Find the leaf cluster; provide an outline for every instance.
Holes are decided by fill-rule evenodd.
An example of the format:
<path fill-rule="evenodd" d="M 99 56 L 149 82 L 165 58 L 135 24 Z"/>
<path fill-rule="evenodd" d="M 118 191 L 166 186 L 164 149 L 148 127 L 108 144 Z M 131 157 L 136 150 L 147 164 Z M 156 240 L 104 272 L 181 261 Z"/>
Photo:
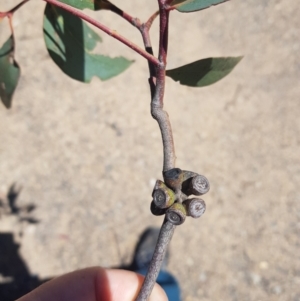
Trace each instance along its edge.
<path fill-rule="evenodd" d="M 97 77 L 101 80 L 107 80 L 125 71 L 134 61 L 121 56 L 117 57 L 112 57 L 95 52 L 96 47 L 103 41 L 98 33 L 89 26 L 80 18 L 68 11 L 47 2 L 44 12 L 43 27 L 44 42 L 50 57 L 53 61 L 65 74 L 74 79 L 86 83 L 90 82 L 93 77 Z M 242 57 L 221 57 L 202 59 L 171 70 L 166 70 L 166 75 L 183 85 L 194 87 L 203 87 L 215 83 L 230 73 Z M 12 101 L 12 97 L 17 85 L 20 75 L 20 68 L 15 59 L 14 51 L 15 45 L 13 28 L 11 25 L 11 35 L 0 48 L 0 94 L 1 100 L 5 107 L 10 108 Z M 227 0 L 174 0 L 169 2 L 168 7 L 169 11 L 176 10 L 182 13 L 188 13 L 205 9 L 213 5 L 217 5 Z M 109 9 L 121 15 L 121 10 L 117 8 L 110 2 L 106 0 L 60 0 L 58 1 L 80 10 L 87 9 L 96 11 L 105 9 Z M 11 9 L 10 14 L 0 13 L 0 20 L 7 16 L 11 22 L 12 16 Z M 30 0 L 23 0 L 24 3 Z"/>

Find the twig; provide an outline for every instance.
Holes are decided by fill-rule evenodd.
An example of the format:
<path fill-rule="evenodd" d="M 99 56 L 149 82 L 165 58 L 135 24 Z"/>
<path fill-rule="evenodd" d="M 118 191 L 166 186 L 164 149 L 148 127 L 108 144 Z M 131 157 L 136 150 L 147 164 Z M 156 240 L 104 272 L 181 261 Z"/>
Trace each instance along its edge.
<path fill-rule="evenodd" d="M 139 28 L 140 32 L 141 32 L 145 48 L 145 50 L 149 53 L 153 55 L 153 51 L 149 32 L 155 18 L 159 15 L 159 11 L 156 11 L 155 13 L 151 15 L 147 22 L 143 23 Z M 148 81 L 150 86 L 151 97 L 151 101 L 154 97 L 156 86 L 156 66 L 154 65 L 149 61 L 148 60 L 148 65 L 150 76 Z"/>
<path fill-rule="evenodd" d="M 107 0 L 102 0 L 102 5 L 103 9 L 111 10 L 113 12 L 117 14 L 123 18 L 131 24 L 140 30 L 141 30 L 142 25 L 146 24 L 145 25 L 149 30 L 151 26 L 156 17 L 159 15 L 159 11 L 156 12 L 152 15 L 151 16 L 147 22 L 143 24 L 141 22 L 139 18 L 135 18 L 109 1 Z"/>
<path fill-rule="evenodd" d="M 152 24 L 155 19 L 159 14 L 159 11 L 156 11 L 155 13 L 151 15 L 147 22 L 146 21 L 145 25 L 149 32 L 151 25 L 152 27 Z"/>
<path fill-rule="evenodd" d="M 8 17 L 10 30 L 11 30 L 12 46 L 12 51 L 14 55 L 15 49 L 15 41 L 14 30 L 12 20 L 12 14 L 10 14 L 6 17 Z"/>
<path fill-rule="evenodd" d="M 46 2 L 61 8 L 93 25 L 99 29 L 103 31 L 112 37 L 118 40 L 124 44 L 138 53 L 149 61 L 151 61 L 154 65 L 158 66 L 160 64 L 159 60 L 132 42 L 119 34 L 116 31 L 112 30 L 101 23 L 86 15 L 80 11 L 70 6 L 56 0 L 43 0 Z"/>
<path fill-rule="evenodd" d="M 141 26 L 141 21 L 137 18 L 133 17 L 129 14 L 125 12 L 125 11 L 119 8 L 115 5 L 109 1 L 107 0 L 101 0 L 103 1 L 102 4 L 104 8 L 110 10 L 115 13 L 122 17 L 123 18 L 127 21 L 134 26 L 138 28 Z"/>
<path fill-rule="evenodd" d="M 176 226 L 171 223 L 165 219 L 162 225 L 160 232 L 155 250 L 143 284 L 136 301 L 147 301 L 151 293 L 155 283 L 161 267 L 168 245 L 172 238 Z"/>
<path fill-rule="evenodd" d="M 155 93 L 152 99 L 151 106 L 151 113 L 153 118 L 158 122 L 161 132 L 163 143 L 164 158 L 163 167 L 163 171 L 166 171 L 175 167 L 175 162 L 176 158 L 172 130 L 171 126 L 167 112 L 163 110 L 163 102 L 165 87 L 165 71 L 167 60 L 168 38 L 168 34 L 169 12 L 165 8 L 165 0 L 159 0 L 160 16 L 160 30 L 159 53 L 158 58 L 162 65 L 155 67 L 157 68 L 156 75 L 156 86 Z"/>
<path fill-rule="evenodd" d="M 151 27 L 155 18 L 159 15 L 159 11 L 157 11 L 153 14 L 150 17 L 145 23 L 141 23 L 140 19 L 132 17 L 132 16 L 119 8 L 107 0 L 103 0 L 102 4 L 102 8 L 110 10 L 123 18 L 140 31 L 142 35 L 143 41 L 145 47 L 145 51 L 151 55 L 154 56 L 149 33 Z M 148 61 L 148 65 L 150 73 L 149 84 L 150 85 L 151 99 L 153 98 L 155 90 L 155 83 L 156 73 L 155 66 L 149 59 Z"/>
<path fill-rule="evenodd" d="M 153 118 L 158 122 L 160 129 L 162 137 L 163 145 L 164 160 L 163 165 L 163 171 L 166 171 L 175 167 L 175 162 L 176 158 L 174 149 L 174 144 L 171 126 L 169 119 L 168 113 L 161 108 L 160 106 L 155 106 L 157 105 L 153 104 L 151 106 L 151 113 Z M 158 85 L 157 83 L 156 90 L 158 90 Z"/>
<path fill-rule="evenodd" d="M 132 16 L 109 1 L 107 0 L 102 0 L 101 7 L 102 9 L 106 9 L 111 11 L 115 13 L 120 16 L 127 21 L 132 25 L 138 29 L 142 34 L 142 36 L 144 40 L 144 44 L 147 52 L 153 55 L 153 51 L 147 51 L 147 45 L 149 44 L 144 38 L 144 33 L 146 33 L 146 31 L 149 38 L 149 31 L 152 24 L 155 19 L 159 14 L 159 11 L 157 11 L 153 14 L 150 17 L 147 22 L 143 23 L 141 23 L 140 19 Z"/>
<path fill-rule="evenodd" d="M 121 9 L 107 0 L 102 0 L 102 7 L 105 9 L 110 10 L 123 18 L 140 31 L 142 35 L 143 41 L 145 47 L 145 51 L 151 55 L 154 56 L 152 48 L 151 43 L 149 32 L 153 22 L 158 15 L 159 15 L 159 11 L 157 11 L 153 14 L 150 17 L 147 22 L 143 23 L 142 24 L 139 18 L 132 17 L 132 16 Z M 148 59 L 148 64 L 150 72 L 150 76 L 151 80 L 149 78 L 149 82 L 151 89 L 151 99 L 153 98 L 155 86 L 154 82 L 155 74 L 155 65 L 149 60 Z"/>
<path fill-rule="evenodd" d="M 149 81 L 151 92 L 152 101 L 151 102 L 151 113 L 153 118 L 158 122 L 161 132 L 163 143 L 164 160 L 163 165 L 163 170 L 164 172 L 175 167 L 175 151 L 171 126 L 168 115 L 163 109 L 163 102 L 165 83 L 165 71 L 167 59 L 168 37 L 168 29 L 169 13 L 166 9 L 167 0 L 158 0 L 159 5 L 160 25 L 159 56 L 160 65 L 155 68 L 149 62 L 149 68 L 150 76 Z M 167 249 L 170 242 L 176 226 L 171 223 L 165 218 L 161 228 L 156 247 L 150 264 L 142 286 L 137 298 L 136 301 L 146 301 L 148 300 L 157 278 Z M 141 28 L 141 32 L 143 37 L 145 48 L 152 52 L 151 42 L 149 35 L 149 29 L 157 13 L 155 13 Z"/>

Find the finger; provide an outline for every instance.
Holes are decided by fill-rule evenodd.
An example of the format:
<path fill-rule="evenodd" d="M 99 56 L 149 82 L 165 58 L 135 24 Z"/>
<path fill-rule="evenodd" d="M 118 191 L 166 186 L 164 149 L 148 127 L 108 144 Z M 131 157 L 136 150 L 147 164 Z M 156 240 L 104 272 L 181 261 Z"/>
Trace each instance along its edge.
<path fill-rule="evenodd" d="M 133 272 L 121 270 L 106 270 L 102 268 L 86 268 L 88 269 L 79 270 L 54 279 L 42 285 L 35 290 L 18 300 L 19 301 L 94 301 L 134 301 L 138 293 L 143 281 L 143 276 L 137 274 Z M 161 287 L 156 284 L 151 294 L 150 301 L 166 301 L 168 300 L 165 293 Z"/>
<path fill-rule="evenodd" d="M 136 298 L 143 283 L 144 276 L 135 273 L 122 270 L 108 270 L 106 276 L 108 280 L 109 287 L 109 291 L 108 295 L 109 295 L 111 299 L 107 298 L 102 301 L 134 301 Z M 163 289 L 156 283 L 151 294 L 149 301 L 169 301 Z"/>

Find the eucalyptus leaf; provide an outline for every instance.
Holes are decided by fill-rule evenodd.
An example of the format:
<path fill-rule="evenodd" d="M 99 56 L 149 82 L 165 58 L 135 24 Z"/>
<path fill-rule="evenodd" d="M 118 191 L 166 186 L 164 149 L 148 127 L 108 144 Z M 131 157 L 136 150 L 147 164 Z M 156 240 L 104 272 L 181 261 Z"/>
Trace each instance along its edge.
<path fill-rule="evenodd" d="M 196 61 L 192 63 L 173 69 L 166 71 L 166 75 L 172 78 L 173 80 L 178 81 L 183 85 L 194 87 L 202 87 L 210 85 L 220 80 L 229 74 L 233 69 L 240 61 L 243 57 L 221 57 L 219 58 L 208 58 Z"/>
<path fill-rule="evenodd" d="M 171 4 L 171 6 L 175 6 L 176 10 L 177 10 L 180 12 L 189 13 L 187 12 L 192 12 L 204 9 L 210 7 L 210 6 L 219 4 L 229 0 L 174 0 Z"/>
<path fill-rule="evenodd" d="M 66 11 L 47 3 L 44 15 L 44 39 L 50 56 L 62 71 L 69 76 L 77 80 L 84 82 L 90 82 L 92 77 L 96 76 L 102 80 L 107 80 L 121 73 L 129 67 L 133 61 L 130 61 L 123 57 L 112 58 L 104 55 L 94 53 L 95 48 L 101 40 L 101 37 L 88 26 L 82 20 Z"/>
<path fill-rule="evenodd" d="M 18 83 L 20 75 L 20 69 L 17 63 L 14 58 L 14 39 L 12 34 L 8 39 L 2 46 L 0 49 L 0 97 L 2 102 L 6 108 L 11 108 L 12 97 Z"/>
<path fill-rule="evenodd" d="M 71 6 L 75 8 L 83 10 L 84 9 L 98 10 L 107 8 L 107 1 L 103 0 L 59 0 L 59 2 L 61 2 Z"/>

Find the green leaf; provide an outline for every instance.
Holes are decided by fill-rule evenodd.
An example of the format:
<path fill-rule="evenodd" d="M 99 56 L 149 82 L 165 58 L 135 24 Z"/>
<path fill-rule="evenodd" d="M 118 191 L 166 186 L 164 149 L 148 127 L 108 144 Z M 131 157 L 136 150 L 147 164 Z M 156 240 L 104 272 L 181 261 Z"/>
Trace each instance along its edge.
<path fill-rule="evenodd" d="M 188 13 L 186 12 L 192 12 L 204 9 L 210 7 L 210 6 L 219 4 L 229 0 L 174 0 L 171 4 L 171 6 L 174 6 L 177 11 L 182 12 Z"/>
<path fill-rule="evenodd" d="M 59 0 L 59 2 L 61 2 L 71 6 L 75 8 L 83 10 L 84 9 L 98 10 L 103 9 L 107 9 L 109 6 L 106 0 Z"/>
<path fill-rule="evenodd" d="M 192 63 L 170 70 L 166 70 L 166 75 L 172 78 L 173 80 L 178 81 L 183 85 L 194 87 L 202 87 L 210 85 L 220 80 L 230 73 L 233 69 L 240 61 L 244 57 L 221 57 L 219 58 L 208 58 L 196 61 Z"/>
<path fill-rule="evenodd" d="M 90 82 L 93 76 L 97 76 L 102 80 L 107 80 L 121 73 L 129 67 L 134 62 L 122 57 L 111 58 L 111 57 L 94 53 L 94 49 L 101 40 L 99 36 L 79 18 L 57 7 L 47 4 L 44 16 L 44 39 L 50 56 L 62 71 L 69 76 L 77 80 L 84 82 Z"/>
<path fill-rule="evenodd" d="M 19 79 L 20 73 L 20 69 L 18 63 L 14 59 L 14 39 L 12 35 L 11 35 L 8 40 L 4 43 L 0 49 L 0 96 L 1 100 L 7 109 L 11 107 L 12 97 L 17 85 Z"/>

